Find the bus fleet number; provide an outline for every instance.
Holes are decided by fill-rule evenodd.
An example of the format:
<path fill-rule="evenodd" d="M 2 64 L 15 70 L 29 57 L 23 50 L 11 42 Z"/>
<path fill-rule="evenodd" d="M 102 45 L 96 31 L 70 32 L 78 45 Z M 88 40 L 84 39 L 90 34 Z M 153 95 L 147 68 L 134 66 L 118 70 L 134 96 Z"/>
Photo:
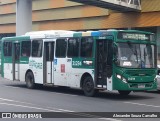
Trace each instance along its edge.
<path fill-rule="evenodd" d="M 74 66 L 82 66 L 82 62 L 80 61 L 73 61 L 72 64 Z"/>

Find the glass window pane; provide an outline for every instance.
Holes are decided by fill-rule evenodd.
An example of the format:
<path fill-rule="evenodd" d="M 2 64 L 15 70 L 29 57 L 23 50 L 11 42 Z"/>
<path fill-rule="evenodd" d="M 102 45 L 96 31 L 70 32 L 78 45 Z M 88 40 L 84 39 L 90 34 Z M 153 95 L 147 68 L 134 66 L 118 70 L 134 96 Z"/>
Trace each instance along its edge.
<path fill-rule="evenodd" d="M 4 42 L 4 56 L 12 56 L 12 42 Z"/>
<path fill-rule="evenodd" d="M 56 44 L 56 57 L 66 57 L 66 53 L 67 43 L 65 39 L 57 39 Z"/>
<path fill-rule="evenodd" d="M 29 41 L 22 41 L 22 46 L 21 50 L 22 48 L 21 56 L 24 57 L 29 57 L 30 55 L 31 46 L 31 42 Z"/>
<path fill-rule="evenodd" d="M 142 44 L 128 43 L 130 44 L 126 43 L 118 43 L 118 59 L 117 64 L 123 67 L 132 68 L 154 68 L 156 67 L 155 60 L 155 47 L 154 45 L 146 44 Z"/>
<path fill-rule="evenodd" d="M 80 40 L 75 38 L 72 38 L 68 40 L 68 52 L 67 56 L 70 57 L 78 57 L 79 55 L 79 46 Z"/>
<path fill-rule="evenodd" d="M 35 57 L 41 57 L 42 55 L 42 51 L 43 41 L 41 40 L 33 40 L 32 43 L 32 56 Z"/>
<path fill-rule="evenodd" d="M 81 57 L 92 57 L 93 53 L 93 38 L 82 38 L 81 41 Z"/>

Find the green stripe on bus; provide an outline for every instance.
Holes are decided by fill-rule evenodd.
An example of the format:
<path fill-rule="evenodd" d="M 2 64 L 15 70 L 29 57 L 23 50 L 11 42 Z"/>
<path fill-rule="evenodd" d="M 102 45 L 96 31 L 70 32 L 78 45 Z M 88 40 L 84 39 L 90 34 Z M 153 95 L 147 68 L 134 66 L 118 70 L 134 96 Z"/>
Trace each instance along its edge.
<path fill-rule="evenodd" d="M 16 37 L 6 37 L 1 40 L 4 41 L 4 40 L 7 41 L 20 41 L 29 40 L 31 38 L 28 36 L 20 36 Z"/>
<path fill-rule="evenodd" d="M 75 33 L 74 32 L 73 37 L 82 37 L 82 33 Z"/>

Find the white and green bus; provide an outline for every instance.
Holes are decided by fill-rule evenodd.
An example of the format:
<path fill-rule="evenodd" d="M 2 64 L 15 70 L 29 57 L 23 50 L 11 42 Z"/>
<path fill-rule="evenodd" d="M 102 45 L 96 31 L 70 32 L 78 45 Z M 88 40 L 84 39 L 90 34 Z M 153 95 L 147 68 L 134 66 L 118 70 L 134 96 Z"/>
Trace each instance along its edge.
<path fill-rule="evenodd" d="M 27 88 L 34 88 L 38 84 L 69 87 L 83 89 L 85 96 L 93 96 L 97 90 L 102 90 L 118 90 L 120 94 L 127 95 L 132 91 L 147 90 L 152 90 L 157 88 L 156 73 L 157 73 L 156 58 L 157 53 L 156 48 L 156 41 L 152 33 L 133 30 L 104 30 L 96 31 L 78 32 L 72 31 L 54 30 L 49 31 L 27 32 L 24 36 L 8 37 L 2 39 L 2 54 L 1 59 L 2 77 L 11 80 L 15 80 L 22 81 L 26 82 Z"/>

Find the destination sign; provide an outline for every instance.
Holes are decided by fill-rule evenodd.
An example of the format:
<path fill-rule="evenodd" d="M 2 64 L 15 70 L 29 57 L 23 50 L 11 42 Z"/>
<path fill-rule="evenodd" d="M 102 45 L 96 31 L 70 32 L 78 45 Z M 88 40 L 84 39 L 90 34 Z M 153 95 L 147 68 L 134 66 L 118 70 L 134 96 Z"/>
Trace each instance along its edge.
<path fill-rule="evenodd" d="M 118 39 L 131 40 L 142 40 L 149 41 L 153 41 L 153 39 L 154 35 L 146 34 L 136 33 L 132 33 L 120 32 L 118 35 Z"/>

